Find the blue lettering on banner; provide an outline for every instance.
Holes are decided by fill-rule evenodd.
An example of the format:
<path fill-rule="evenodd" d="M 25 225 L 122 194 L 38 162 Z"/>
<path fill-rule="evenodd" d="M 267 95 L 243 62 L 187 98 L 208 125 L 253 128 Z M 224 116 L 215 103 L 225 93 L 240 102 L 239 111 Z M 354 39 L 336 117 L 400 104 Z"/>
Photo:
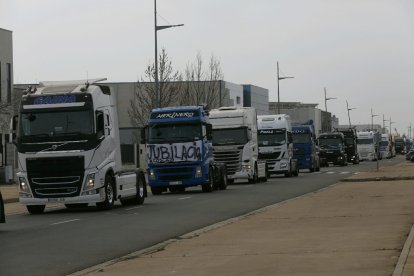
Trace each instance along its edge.
<path fill-rule="evenodd" d="M 195 142 L 182 143 L 166 144 L 151 144 L 147 145 L 147 151 L 146 155 L 148 163 L 159 163 L 178 162 L 182 162 L 197 161 L 201 160 L 201 151 L 202 141 L 197 141 Z"/>
<path fill-rule="evenodd" d="M 76 102 L 76 96 L 74 95 L 62 95 L 60 96 L 51 96 L 37 97 L 36 100 L 35 98 L 33 103 L 34 105 L 51 104 L 57 104 L 72 103 Z"/>

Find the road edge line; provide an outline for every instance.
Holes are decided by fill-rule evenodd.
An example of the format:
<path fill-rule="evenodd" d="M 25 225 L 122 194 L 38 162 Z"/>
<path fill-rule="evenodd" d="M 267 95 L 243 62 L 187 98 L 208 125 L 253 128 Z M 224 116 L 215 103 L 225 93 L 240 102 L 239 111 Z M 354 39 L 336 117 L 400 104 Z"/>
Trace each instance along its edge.
<path fill-rule="evenodd" d="M 393 272 L 392 276 L 401 276 L 403 272 L 405 265 L 409 255 L 413 240 L 414 240 L 414 225 L 412 225 L 410 232 L 405 242 L 399 258 L 396 266 Z"/>

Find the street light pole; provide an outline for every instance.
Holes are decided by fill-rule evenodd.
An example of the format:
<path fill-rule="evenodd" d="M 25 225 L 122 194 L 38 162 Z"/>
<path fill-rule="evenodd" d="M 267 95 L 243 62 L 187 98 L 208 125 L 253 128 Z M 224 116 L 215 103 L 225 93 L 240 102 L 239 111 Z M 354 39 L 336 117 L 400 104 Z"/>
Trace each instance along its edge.
<path fill-rule="evenodd" d="M 280 77 L 279 74 L 279 65 L 277 60 L 277 88 L 278 102 L 278 106 L 277 111 L 278 109 L 278 114 L 280 114 L 280 92 L 279 81 L 284 79 L 293 78 L 295 77 Z"/>
<path fill-rule="evenodd" d="M 155 91 L 157 95 L 157 106 L 161 108 L 161 93 L 159 87 L 158 67 L 158 59 L 157 40 L 157 31 L 164 29 L 175 27 L 185 26 L 183 24 L 158 26 L 157 23 L 157 7 L 156 0 L 154 0 L 154 17 L 155 47 Z"/>
<path fill-rule="evenodd" d="M 326 114 L 328 113 L 327 110 L 327 101 L 330 100 L 336 99 L 337 98 L 329 97 L 327 99 L 326 94 L 326 88 L 324 88 L 324 94 L 325 104 L 325 108 Z M 333 130 L 332 129 L 331 116 L 330 116 L 328 121 L 330 130 L 329 131 Z"/>
<path fill-rule="evenodd" d="M 349 126 L 351 129 L 351 124 L 350 115 L 349 111 L 354 109 L 356 108 L 349 108 L 347 100 L 346 99 L 347 109 L 349 122 Z"/>
<path fill-rule="evenodd" d="M 391 121 L 391 116 L 389 120 L 390 130 L 390 136 L 392 133 L 392 124 L 396 123 Z"/>
<path fill-rule="evenodd" d="M 385 122 L 389 120 L 386 120 L 383 113 L 383 131 L 385 135 L 385 131 L 386 125 L 385 127 Z"/>
<path fill-rule="evenodd" d="M 379 115 L 373 114 L 373 111 L 371 107 L 371 130 L 373 131 L 374 130 L 373 125 L 373 118 Z"/>

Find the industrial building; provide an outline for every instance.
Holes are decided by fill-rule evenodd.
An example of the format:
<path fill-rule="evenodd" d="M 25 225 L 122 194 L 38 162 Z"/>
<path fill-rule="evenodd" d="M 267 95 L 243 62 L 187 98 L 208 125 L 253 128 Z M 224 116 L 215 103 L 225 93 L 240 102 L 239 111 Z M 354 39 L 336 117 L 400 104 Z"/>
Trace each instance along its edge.
<path fill-rule="evenodd" d="M 243 87 L 243 106 L 246 107 L 254 107 L 256 110 L 258 115 L 268 115 L 269 113 L 269 90 L 267 89 L 256 86 L 249 84 L 244 84 Z"/>
<path fill-rule="evenodd" d="M 12 31 L 0 28 L 0 136 L 1 134 L 0 143 L 0 173 L 2 181 L 6 178 L 6 182 L 8 182 L 14 173 L 8 170 L 13 167 L 8 165 L 13 164 L 14 156 L 14 145 L 9 143 L 9 125 L 10 119 L 13 114 L 13 103 L 14 98 L 12 94 L 13 84 L 13 54 Z M 8 176 L 5 176 L 6 172 Z"/>

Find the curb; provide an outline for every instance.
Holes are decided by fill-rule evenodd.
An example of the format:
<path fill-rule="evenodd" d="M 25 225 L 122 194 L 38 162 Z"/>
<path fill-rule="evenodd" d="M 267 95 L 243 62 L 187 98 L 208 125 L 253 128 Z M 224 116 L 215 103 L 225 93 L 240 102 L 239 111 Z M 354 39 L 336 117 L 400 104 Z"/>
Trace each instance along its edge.
<path fill-rule="evenodd" d="M 396 266 L 393 272 L 392 276 L 401 276 L 403 272 L 408 256 L 410 252 L 411 247 L 414 237 L 414 225 L 413 225 L 407 238 L 405 242 L 399 258 Z"/>
<path fill-rule="evenodd" d="M 381 176 L 383 177 L 378 177 L 360 178 L 353 178 L 355 179 L 349 178 L 341 179 L 340 182 L 362 182 L 381 181 L 389 181 L 408 180 L 414 180 L 414 176 L 398 177 L 391 177 Z"/>

